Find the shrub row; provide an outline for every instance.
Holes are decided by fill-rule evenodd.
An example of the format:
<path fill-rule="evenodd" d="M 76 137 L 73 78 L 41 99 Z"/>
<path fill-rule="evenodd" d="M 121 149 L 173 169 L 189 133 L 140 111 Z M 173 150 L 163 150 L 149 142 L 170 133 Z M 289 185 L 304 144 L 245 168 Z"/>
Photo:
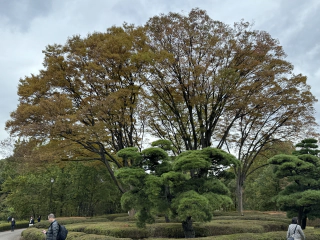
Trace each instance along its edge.
<path fill-rule="evenodd" d="M 184 234 L 182 228 L 181 223 L 160 223 L 149 225 L 144 229 L 137 228 L 133 222 L 102 222 L 96 223 L 92 222 L 90 223 L 86 222 L 86 224 L 81 223 L 73 224 L 69 224 L 67 227 L 70 232 L 82 232 L 87 234 L 106 235 L 118 238 L 127 238 L 138 239 L 152 237 L 183 238 Z M 245 220 L 241 221 L 234 221 L 223 220 L 219 221 L 214 221 L 204 224 L 195 223 L 194 227 L 197 237 L 202 237 L 224 235 L 229 234 L 227 235 L 242 233 L 263 233 L 269 231 L 286 231 L 287 225 L 280 222 L 248 221 Z"/>
<path fill-rule="evenodd" d="M 28 222 L 24 221 L 17 221 L 15 225 L 15 229 L 27 228 L 29 224 Z M 10 222 L 8 223 L 1 223 L 0 226 L 0 232 L 5 231 L 11 230 L 11 224 Z"/>
<path fill-rule="evenodd" d="M 132 238 L 117 238 L 109 236 L 102 235 L 88 234 L 81 232 L 69 232 L 68 235 L 67 239 L 70 240 L 129 240 Z M 43 234 L 39 229 L 35 228 L 29 228 L 22 232 L 22 236 L 21 234 L 23 240 L 42 240 L 44 239 L 44 235 Z"/>
<path fill-rule="evenodd" d="M 72 224 L 66 227 L 69 229 L 68 240 L 77 240 L 75 239 L 84 240 L 117 240 L 139 239 L 144 238 L 164 240 L 178 238 L 184 238 L 183 233 L 181 229 L 181 225 L 173 224 L 167 224 L 160 226 L 158 224 L 152 225 L 154 228 L 148 227 L 147 229 L 147 233 L 139 229 L 132 226 L 126 226 L 122 225 L 117 228 L 113 226 L 102 228 L 102 226 L 98 224 L 94 224 L 90 226 L 85 227 L 85 225 L 75 224 L 78 225 L 75 229 Z M 261 232 L 257 232 L 249 233 L 244 230 L 240 233 L 235 233 L 220 235 L 214 237 L 215 240 L 277 240 L 284 239 L 287 231 Z M 25 230 L 22 234 L 24 240 L 43 240 L 43 235 L 39 229 L 33 227 Z M 308 240 L 315 240 L 320 239 L 320 229 L 309 228 L 304 231 Z M 198 240 L 207 240 L 212 239 L 212 236 L 205 237 L 207 226 L 195 226 L 195 230 L 197 234 Z M 80 232 L 74 230 L 79 230 L 84 230 Z"/>
<path fill-rule="evenodd" d="M 164 239 L 184 238 L 184 235 L 181 223 L 166 223 L 160 222 L 164 219 L 160 217 L 156 224 L 148 225 L 146 229 L 140 229 L 135 226 L 134 218 L 130 218 L 127 214 L 114 214 L 112 215 L 101 216 L 97 218 L 62 218 L 58 219 L 59 223 L 66 225 L 69 232 L 68 239 L 95 239 L 99 240 L 110 239 L 137 239 L 148 238 L 166 240 Z M 213 221 L 204 224 L 194 223 L 194 227 L 197 239 L 212 239 L 213 235 L 215 240 L 229 240 L 254 239 L 258 240 L 263 239 L 273 240 L 280 239 L 284 239 L 290 220 L 283 215 L 279 216 L 267 214 L 249 214 L 245 216 L 234 215 L 228 216 L 222 215 L 215 216 Z M 42 240 L 43 236 L 40 230 L 33 227 L 24 231 L 24 235 L 32 234 L 32 237 L 24 237 L 25 240 Z M 307 238 L 312 240 L 315 239 L 320 239 L 320 229 L 314 229 L 309 227 L 306 231 Z M 46 229 L 49 225 L 48 221 L 35 224 L 35 227 Z M 38 234 L 40 238 L 36 237 Z"/>

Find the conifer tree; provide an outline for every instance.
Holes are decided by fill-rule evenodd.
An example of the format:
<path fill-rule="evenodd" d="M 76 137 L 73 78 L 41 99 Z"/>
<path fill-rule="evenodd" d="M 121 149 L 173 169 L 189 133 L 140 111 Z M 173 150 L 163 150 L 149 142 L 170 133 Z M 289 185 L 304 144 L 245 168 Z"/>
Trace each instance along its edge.
<path fill-rule="evenodd" d="M 276 166 L 275 171 L 277 177 L 287 182 L 287 186 L 280 192 L 276 199 L 281 209 L 287 212 L 288 217 L 298 216 L 299 223 L 304 230 L 307 224 L 306 220 L 311 218 L 320 217 L 320 210 L 319 206 L 320 196 L 320 182 L 319 178 L 320 170 L 320 158 L 309 153 L 304 155 L 304 149 L 300 152 L 296 151 L 291 155 L 280 154 L 273 157 L 268 161 Z M 313 146 L 312 154 L 318 152 L 314 147 L 316 142 L 307 140 L 296 146 L 308 147 Z"/>

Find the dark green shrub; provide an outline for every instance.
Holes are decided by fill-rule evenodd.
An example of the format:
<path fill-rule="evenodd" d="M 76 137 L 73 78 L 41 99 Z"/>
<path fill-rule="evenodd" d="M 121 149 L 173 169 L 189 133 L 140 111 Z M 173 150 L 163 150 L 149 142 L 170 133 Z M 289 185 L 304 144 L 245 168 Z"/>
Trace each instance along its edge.
<path fill-rule="evenodd" d="M 67 239 L 70 240 L 128 240 L 132 238 L 117 238 L 109 236 L 102 235 L 86 234 L 82 232 L 69 232 L 68 235 Z M 25 240 L 42 240 L 44 239 L 44 235 L 39 229 L 33 228 L 28 228 L 22 232 L 22 239 Z"/>
<path fill-rule="evenodd" d="M 181 223 L 160 223 L 156 224 L 148 225 L 147 228 L 148 232 L 150 237 L 157 237 L 176 238 L 184 238 L 184 235 Z"/>
<path fill-rule="evenodd" d="M 128 213 L 118 213 L 116 214 L 109 214 L 105 216 L 105 217 L 111 221 L 114 221 L 114 219 L 119 218 L 120 216 L 120 218 L 124 217 L 128 217 Z"/>
<path fill-rule="evenodd" d="M 15 228 L 16 229 L 27 228 L 29 225 L 30 224 L 26 221 L 16 221 Z M 11 223 L 3 223 L 1 224 L 0 225 L 0 232 L 5 231 L 7 231 L 11 229 Z"/>

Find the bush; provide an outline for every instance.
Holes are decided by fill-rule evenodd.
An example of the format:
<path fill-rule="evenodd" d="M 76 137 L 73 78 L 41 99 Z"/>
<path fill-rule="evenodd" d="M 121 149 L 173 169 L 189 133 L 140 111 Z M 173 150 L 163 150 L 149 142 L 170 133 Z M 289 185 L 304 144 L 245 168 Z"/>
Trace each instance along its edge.
<path fill-rule="evenodd" d="M 118 238 L 126 238 L 137 239 L 146 238 L 149 236 L 147 230 L 145 229 L 141 229 L 135 226 L 135 223 L 111 222 L 107 222 L 109 223 L 88 223 L 84 224 L 80 223 L 76 224 L 71 224 L 66 226 L 69 231 L 74 232 L 83 232 L 87 234 L 105 235 L 112 236 Z"/>
<path fill-rule="evenodd" d="M 149 237 L 157 237 L 176 238 L 184 238 L 184 234 L 181 223 L 158 223 L 156 224 L 148 225 L 147 228 Z"/>
<path fill-rule="evenodd" d="M 109 214 L 104 217 L 108 219 L 111 221 L 113 221 L 117 218 L 123 218 L 128 217 L 128 213 L 119 213 L 115 214 Z"/>
<path fill-rule="evenodd" d="M 67 239 L 70 240 L 128 240 L 132 238 L 118 238 L 102 235 L 87 234 L 79 232 L 69 232 L 68 235 Z M 22 232 L 22 239 L 25 240 L 42 240 L 44 239 L 44 235 L 39 229 L 35 228 L 28 228 Z"/>
<path fill-rule="evenodd" d="M 15 228 L 16 229 L 27 228 L 29 225 L 30 224 L 26 221 L 16 221 Z M 1 223 L 0 226 L 0 232 L 5 231 L 11 230 L 11 222 L 7 223 L 8 222 L 4 223 Z"/>
<path fill-rule="evenodd" d="M 141 239 L 143 238 L 164 240 L 169 239 L 175 239 L 184 238 L 184 235 L 181 223 L 172 222 L 170 223 L 160 223 L 150 224 L 144 229 L 137 228 L 135 222 L 130 221 L 128 222 L 122 221 L 126 216 L 115 214 L 109 218 L 109 215 L 103 216 L 96 218 L 69 218 L 67 219 L 59 218 L 58 221 L 66 226 L 69 231 L 68 240 L 92 240 Z M 290 220 L 286 217 L 267 214 L 259 214 L 255 213 L 244 216 L 235 215 L 229 216 L 223 215 L 215 216 L 212 222 L 206 223 L 194 223 L 194 227 L 197 239 L 210 240 L 213 235 L 215 240 L 270 240 L 284 239 Z M 22 238 L 25 240 L 42 240 L 43 236 L 39 227 L 47 229 L 49 225 L 48 221 L 39 223 L 23 232 L 28 238 Z M 320 239 L 320 229 L 307 226 L 305 233 L 308 240 Z"/>

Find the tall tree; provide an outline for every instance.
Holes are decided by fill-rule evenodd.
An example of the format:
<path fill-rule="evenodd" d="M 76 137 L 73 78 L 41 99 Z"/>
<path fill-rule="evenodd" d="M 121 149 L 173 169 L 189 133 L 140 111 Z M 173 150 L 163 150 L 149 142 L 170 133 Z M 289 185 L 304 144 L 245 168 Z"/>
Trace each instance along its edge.
<path fill-rule="evenodd" d="M 275 210 L 279 210 L 274 197 L 277 196 L 282 189 L 282 180 L 276 177 L 274 170 L 274 166 L 270 165 L 267 161 L 273 156 L 281 154 L 291 154 L 294 149 L 293 143 L 289 142 L 282 142 L 278 143 L 268 144 L 267 150 L 262 151 L 251 166 L 247 176 L 248 176 L 245 184 L 244 191 L 244 205 L 247 209 L 265 211 Z"/>
<path fill-rule="evenodd" d="M 88 216 L 99 215 L 115 211 L 120 210 L 120 193 L 111 180 L 109 173 L 102 168 L 102 163 L 98 162 L 93 163 L 73 162 L 69 162 L 62 168 L 53 164 L 49 166 L 43 167 L 37 171 L 30 169 L 26 171 L 9 175 L 1 184 L 2 191 L 6 196 L 2 197 L 5 207 L 2 211 L 6 212 L 9 208 L 17 216 L 23 218 L 40 215 L 44 215 L 49 212 L 54 212 L 59 216 Z M 0 176 L 8 173 L 2 172 Z M 13 164 L 9 162 L 6 164 Z"/>
<path fill-rule="evenodd" d="M 65 146 L 75 143 L 93 154 L 89 157 L 103 162 L 121 191 L 125 191 L 115 179 L 113 171 L 114 167 L 121 167 L 123 163 L 114 156 L 114 152 L 126 147 L 136 146 L 141 147 L 141 142 L 143 135 L 143 121 L 140 117 L 140 94 L 146 79 L 144 72 L 148 65 L 149 57 L 143 28 L 125 25 L 121 27 L 113 27 L 108 29 L 106 33 L 93 33 L 84 38 L 77 36 L 70 38 L 65 45 L 49 45 L 44 52 L 44 69 L 37 75 L 33 75 L 21 79 L 18 90 L 19 100 L 18 108 L 11 115 L 11 120 L 7 121 L 6 127 L 12 135 L 36 139 L 45 144 L 58 142 Z M 73 152 L 67 152 L 66 155 L 71 159 L 75 156 Z"/>
<path fill-rule="evenodd" d="M 318 206 L 320 198 L 320 183 L 319 179 L 320 169 L 320 159 L 316 156 L 309 154 L 301 154 L 289 155 L 280 154 L 273 157 L 269 160 L 270 163 L 276 166 L 275 171 L 276 175 L 281 179 L 286 179 L 288 184 L 279 194 L 277 198 L 277 203 L 281 206 L 282 210 L 286 211 L 288 216 L 291 217 L 298 215 L 298 221 L 304 230 L 306 226 L 306 218 L 320 218 L 320 210 Z"/>
<path fill-rule="evenodd" d="M 235 169 L 237 180 L 238 209 L 242 212 L 242 199 L 243 185 L 254 161 L 268 143 L 284 140 L 306 131 L 315 125 L 313 114 L 313 105 L 316 100 L 310 91 L 310 87 L 306 83 L 306 77 L 300 74 L 296 75 L 292 74 L 293 68 L 292 64 L 284 60 L 285 54 L 278 41 L 274 39 L 265 31 L 252 30 L 250 24 L 246 22 L 236 23 L 233 28 L 221 22 L 212 20 L 203 10 L 193 9 L 188 16 L 172 13 L 153 17 L 146 23 L 147 33 L 150 39 L 150 47 L 157 57 L 152 66 L 152 74 L 148 83 L 149 122 L 150 132 L 159 138 L 171 140 L 179 153 L 185 150 L 199 149 L 214 145 L 234 153 L 241 162 Z"/>
<path fill-rule="evenodd" d="M 114 153 L 125 147 L 141 147 L 141 141 L 145 127 L 154 136 L 161 139 L 169 139 L 173 144 L 174 155 L 187 150 L 195 150 L 213 146 L 226 150 L 236 155 L 241 162 L 235 169 L 237 180 L 238 207 L 242 212 L 242 188 L 252 164 L 268 143 L 279 141 L 305 132 L 315 124 L 313 116 L 313 105 L 316 100 L 311 93 L 305 76 L 292 74 L 293 66 L 284 60 L 285 54 L 279 42 L 263 31 L 252 30 L 250 24 L 246 22 L 237 23 L 232 27 L 218 21 L 214 21 L 202 10 L 194 9 L 186 16 L 174 13 L 152 17 L 143 28 L 128 25 L 110 28 L 106 33 L 94 33 L 85 38 L 74 36 L 64 45 L 56 45 L 48 46 L 45 52 L 44 68 L 39 74 L 21 79 L 18 92 L 20 99 L 19 106 L 5 126 L 12 134 L 34 138 L 45 143 L 62 142 L 69 144 L 75 143 L 91 153 L 90 158 L 99 160 L 103 162 L 121 191 L 125 191 L 116 180 L 113 174 L 114 165 L 117 169 L 123 166 L 123 162 L 115 157 Z M 69 151 L 66 155 L 72 158 L 75 153 Z"/>

